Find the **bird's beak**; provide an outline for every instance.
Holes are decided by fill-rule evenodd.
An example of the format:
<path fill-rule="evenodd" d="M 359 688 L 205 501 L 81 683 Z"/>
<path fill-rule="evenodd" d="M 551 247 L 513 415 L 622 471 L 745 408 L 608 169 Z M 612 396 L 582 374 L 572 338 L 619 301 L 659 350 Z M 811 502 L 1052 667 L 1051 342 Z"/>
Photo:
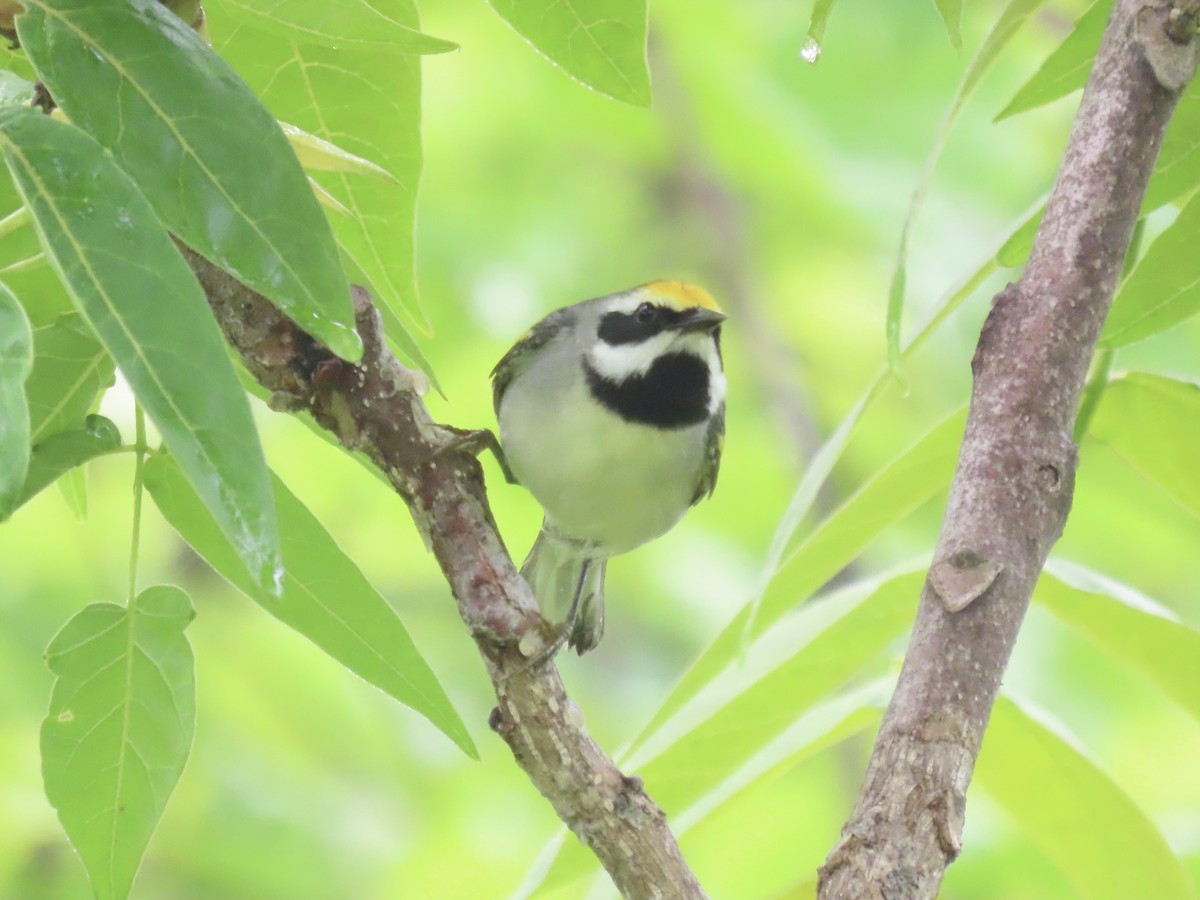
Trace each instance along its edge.
<path fill-rule="evenodd" d="M 715 331 L 727 317 L 722 313 L 702 307 L 693 307 L 684 314 L 679 327 L 682 332 Z"/>

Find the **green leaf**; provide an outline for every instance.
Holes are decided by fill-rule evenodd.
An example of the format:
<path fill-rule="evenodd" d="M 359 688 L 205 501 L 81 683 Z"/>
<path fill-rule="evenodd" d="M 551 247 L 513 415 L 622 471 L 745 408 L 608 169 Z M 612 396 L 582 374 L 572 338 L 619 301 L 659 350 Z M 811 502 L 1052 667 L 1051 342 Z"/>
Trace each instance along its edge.
<path fill-rule="evenodd" d="M 997 121 L 1013 114 L 1049 103 L 1084 86 L 1109 17 L 1112 5 L 1111 0 L 1098 0 L 1077 20 L 1074 30 L 1050 56 L 997 117 Z M 1163 140 L 1143 205 L 1144 214 L 1193 191 L 1200 182 L 1200 93 L 1200 85 L 1192 84 L 1185 92 L 1176 108 Z M 1027 249 L 1016 262 L 1006 262 L 1005 265 L 1019 265 L 1027 253 Z"/>
<path fill-rule="evenodd" d="M 860 399 L 813 458 L 773 538 L 765 571 L 773 576 L 789 547 L 794 547 L 791 562 L 801 559 L 810 541 L 818 548 L 828 540 L 827 546 L 837 546 L 843 542 L 832 538 L 841 528 L 831 530 L 829 539 L 822 536 L 826 527 L 832 528 L 835 512 L 798 542 L 794 539 L 812 508 L 812 503 L 845 448 L 862 413 L 880 397 L 889 379 L 886 367 L 879 372 Z M 680 710 L 704 708 L 704 698 L 695 698 L 723 672 L 736 671 L 729 662 L 742 658 L 750 607 L 744 608 L 684 675 L 652 719 L 633 742 L 629 752 L 641 752 L 641 748 L 666 741 L 679 734 L 687 721 Z M 941 299 L 904 348 L 904 356 L 916 351 L 995 270 L 998 247 L 994 247 Z M 876 504 L 866 498 L 872 496 L 886 505 L 903 496 L 909 469 L 896 463 L 898 475 L 886 479 L 871 491 L 865 484 L 858 498 L 852 498 L 860 512 L 868 513 Z M 575 859 L 576 850 L 569 846 L 563 849 L 554 870 L 582 871 L 587 860 Z M 857 530 L 856 516 L 846 515 L 847 535 Z M 874 534 L 859 534 L 863 547 Z M 950 473 L 949 468 L 941 481 L 948 484 Z M 900 489 L 901 495 L 892 495 L 892 489 Z M 936 460 L 936 452 L 926 460 Z M 797 604 L 805 598 L 796 597 Z"/>
<path fill-rule="evenodd" d="M 1034 600 L 1097 645 L 1111 659 L 1126 664 L 1139 671 L 1200 722 L 1200 631 L 1182 622 L 1170 611 L 1126 586 L 1085 568 L 1062 560 L 1051 560 L 1036 586 Z"/>
<path fill-rule="evenodd" d="M 645 0 L 489 0 L 495 11 L 535 48 L 577 80 L 601 93 L 636 106 L 649 106 L 651 99 L 649 76 L 646 60 L 647 6 Z"/>
<path fill-rule="evenodd" d="M 883 663 L 885 649 L 910 626 L 925 576 L 924 570 L 907 572 L 876 583 L 846 589 L 808 605 L 755 649 L 744 667 L 713 683 L 710 688 L 697 695 L 628 761 L 646 782 L 651 795 L 667 812 L 681 810 L 700 799 L 785 730 L 796 718 L 874 663 Z"/>
<path fill-rule="evenodd" d="M 822 51 L 822 44 L 829 17 L 836 0 L 814 0 L 813 9 L 806 35 L 806 40 L 800 52 L 802 58 L 811 64 L 815 64 L 819 61 Z"/>
<path fill-rule="evenodd" d="M 30 413 L 24 386 L 33 366 L 33 338 L 28 320 L 19 302 L 6 285 L 0 283 L 0 521 L 10 515 L 15 506 L 26 475 L 30 457 Z"/>
<path fill-rule="evenodd" d="M 282 591 L 276 598 L 246 578 L 232 549 L 170 456 L 159 452 L 146 462 L 143 481 L 160 511 L 181 536 L 227 580 L 278 619 L 301 634 L 359 676 L 429 719 L 472 758 L 478 758 L 474 743 L 429 666 L 420 655 L 397 615 L 303 504 L 274 476 L 273 485 L 280 526 L 284 567 Z"/>
<path fill-rule="evenodd" d="M 806 34 L 818 42 L 823 41 L 829 18 L 836 0 L 814 0 L 809 26 Z"/>
<path fill-rule="evenodd" d="M 765 578 L 769 579 L 778 571 L 787 553 L 794 545 L 801 526 L 810 514 L 821 490 L 831 474 L 861 417 L 874 398 L 874 384 L 855 405 L 812 457 L 772 537 L 763 569 Z"/>
<path fill-rule="evenodd" d="M 27 208 L 22 205 L 15 210 L 4 217 L 0 222 L 0 237 L 3 237 L 31 223 L 32 217 Z"/>
<path fill-rule="evenodd" d="M 1161 146 L 1142 206 L 1142 216 L 1193 192 L 1200 184 L 1200 89 L 1199 81 L 1187 90 L 1176 107 Z M 1035 236 L 1045 211 L 1043 200 L 997 254 L 997 259 L 1002 266 L 1010 268 L 1022 265 L 1028 257 Z"/>
<path fill-rule="evenodd" d="M 1143 214 L 1192 193 L 1200 184 L 1200 82 L 1193 80 L 1180 99 L 1167 127 L 1142 207 Z"/>
<path fill-rule="evenodd" d="M 684 824 L 693 825 L 738 787 L 760 778 L 785 758 L 808 756 L 879 716 L 875 711 L 864 717 L 858 714 L 867 706 L 881 708 L 887 699 L 875 683 L 867 693 L 852 692 L 849 706 L 835 700 L 829 709 L 819 705 L 849 679 L 883 661 L 886 648 L 910 626 L 925 574 L 923 570 L 849 586 L 804 607 L 794 618 L 778 625 L 747 657 L 745 667 L 732 667 L 676 712 L 649 740 L 638 739 L 621 763 L 624 769 L 638 772 L 649 793 L 673 820 L 687 809 Z M 543 886 L 566 884 L 595 866 L 595 858 L 575 841 L 563 846 L 544 876 Z"/>
<path fill-rule="evenodd" d="M 1082 88 L 1085 84 L 1104 32 L 1112 6 L 1111 0 L 1098 0 L 1076 20 L 1073 30 L 1055 50 L 1045 59 L 1037 71 L 1018 91 L 1009 103 L 996 117 L 996 122 L 1014 114 L 1044 105 Z"/>
<path fill-rule="evenodd" d="M 769 578 L 777 572 L 785 554 L 795 543 L 795 536 L 812 510 L 813 504 L 845 448 L 861 416 L 882 394 L 890 379 L 889 367 L 885 365 L 877 374 L 858 401 L 812 458 L 772 538 L 764 568 Z M 995 270 L 997 250 L 990 250 L 960 283 L 953 286 L 935 305 L 925 321 L 902 350 L 902 359 L 916 352 L 928 339 Z"/>
<path fill-rule="evenodd" d="M 863 395 L 816 454 L 797 489 L 773 538 L 764 570 L 766 589 L 777 572 L 789 547 L 793 547 L 792 562 L 802 558 L 809 543 L 818 548 L 826 539 L 820 535 L 833 524 L 828 517 L 797 543 L 794 539 L 811 509 L 813 502 L 845 448 L 860 417 L 882 394 L 889 377 L 886 365 L 876 376 Z M 743 608 L 693 664 L 671 691 L 663 705 L 632 745 L 637 746 L 734 659 L 740 658 L 752 620 L 752 606 L 763 602 L 756 598 Z M 905 356 L 916 351 L 995 270 L 998 246 L 989 249 L 961 282 L 953 287 L 938 302 L 902 351 Z M 893 488 L 878 486 L 871 492 L 865 484 L 857 501 L 860 510 L 867 513 L 876 505 L 865 498 L 878 491 L 878 497 L 887 497 Z M 930 454 L 925 460 L 936 462 L 938 454 L 936 447 L 921 443 Z M 856 531 L 855 516 L 847 514 L 848 532 Z M 866 545 L 875 533 L 860 534 L 861 547 Z M 887 479 L 884 483 L 900 485 L 907 480 L 901 476 L 898 480 Z M 806 598 L 796 596 L 790 603 L 797 605 Z M 941 482 L 948 485 L 950 475 L 948 469 Z M 904 457 L 911 461 L 915 447 Z M 907 467 L 900 464 L 898 471 L 905 474 Z M 907 487 L 919 487 L 919 478 Z"/>
<path fill-rule="evenodd" d="M 344 172 L 350 174 L 365 175 L 392 182 L 397 181 L 389 172 L 371 161 L 351 153 L 339 146 L 309 133 L 294 125 L 279 122 L 283 131 L 303 168 L 307 170 Z"/>
<path fill-rule="evenodd" d="M 88 871 L 96 898 L 126 898 L 142 855 L 182 771 L 192 743 L 195 718 L 195 689 L 192 651 L 183 631 L 194 615 L 188 596 L 175 586 L 158 586 L 145 589 L 128 608 L 107 603 L 90 604 L 65 625 L 48 646 L 46 660 L 56 677 L 49 709 L 40 733 L 45 793 Z"/>
<path fill-rule="evenodd" d="M 0 112 L 0 146 L 22 196 L 33 215 L 45 249 L 79 308 L 107 348 L 150 416 L 259 583 L 273 585 L 280 556 L 267 471 L 246 398 L 237 381 L 223 338 L 194 277 L 135 185 L 93 139 L 71 126 L 29 110 L 11 108 Z"/>
<path fill-rule="evenodd" d="M 185 22 L 194 28 L 203 22 L 203 12 L 201 0 L 158 0 L 161 4 Z"/>
<path fill-rule="evenodd" d="M 46 84 L 71 121 L 98 139 L 138 184 L 164 225 L 184 242 L 262 294 L 338 355 L 355 360 L 361 355 L 349 294 L 329 227 L 299 165 L 277 123 L 250 90 L 192 29 L 154 0 L 28 0 L 29 11 L 17 20 L 22 44 Z"/>
<path fill-rule="evenodd" d="M 60 496 L 73 516 L 80 521 L 86 519 L 88 511 L 88 492 L 87 469 L 82 466 L 77 466 L 61 474 L 54 483 Z"/>
<path fill-rule="evenodd" d="M 752 632 L 756 634 L 788 612 L 800 598 L 809 596 L 856 557 L 873 537 L 889 525 L 906 517 L 937 493 L 949 487 L 965 426 L 965 410 L 958 410 L 937 424 L 918 441 L 863 483 L 855 493 L 791 550 L 775 573 L 758 606 Z"/>
<path fill-rule="evenodd" d="M 826 749 L 877 724 L 895 683 L 894 676 L 873 681 L 802 711 L 784 731 L 752 755 L 730 776 L 718 782 L 683 812 L 669 811 L 673 833 L 679 838 L 719 810 L 728 801 L 789 770 Z M 563 886 L 599 869 L 598 859 L 581 841 L 561 839 L 566 835 L 556 835 L 543 849 L 542 853 L 553 858 L 545 865 L 536 887 L 540 892 Z M 622 762 L 624 770 L 636 767 L 635 761 Z M 655 786 L 646 788 L 657 799 Z"/>
<path fill-rule="evenodd" d="M 1028 257 L 1045 212 L 1045 204 L 1043 200 L 1031 213 L 1027 214 L 1020 226 L 1013 232 L 997 253 L 996 257 L 998 264 L 1006 268 L 1015 268 L 1023 265 Z"/>
<path fill-rule="evenodd" d="M 14 508 L 21 506 L 47 486 L 69 471 L 93 459 L 116 451 L 121 445 L 121 437 L 117 426 L 105 417 L 98 415 L 89 415 L 86 420 L 85 427 L 56 433 L 33 447 L 28 473 Z"/>
<path fill-rule="evenodd" d="M 85 428 L 88 411 L 94 408 L 102 391 L 113 383 L 115 368 L 111 358 L 79 312 L 60 314 L 54 321 L 34 329 L 34 360 L 32 373 L 25 386 L 31 415 L 31 440 L 35 446 L 49 437 L 68 430 Z M 69 468 L 55 479 L 56 486 L 74 516 L 81 520 L 87 515 L 87 491 L 86 468 Z"/>
<path fill-rule="evenodd" d="M 381 167 L 392 176 L 389 182 L 345 172 L 315 172 L 313 178 L 351 214 L 334 218 L 333 226 L 339 244 L 353 262 L 346 269 L 352 278 L 369 284 L 373 298 L 384 317 L 387 335 L 402 344 L 415 345 L 410 333 L 432 333 L 419 304 L 414 267 L 414 233 L 416 200 L 422 162 L 420 135 L 420 61 L 418 57 L 301 44 L 279 39 L 245 26 L 223 32 L 214 21 L 214 44 L 275 112 L 310 133 Z M 389 8 L 406 22 L 416 23 L 415 12 L 406 4 L 395 4 Z M 347 97 L 360 98 L 356 103 L 344 102 Z"/>
<path fill-rule="evenodd" d="M 887 526 L 906 517 L 941 489 L 948 487 L 965 423 L 962 412 L 950 416 L 885 468 L 880 470 L 793 549 L 771 578 L 760 598 L 745 606 L 698 657 L 633 744 L 635 748 L 691 699 L 701 688 L 742 655 L 746 640 L 754 638 L 804 601 L 860 554 L 870 541 Z"/>
<path fill-rule="evenodd" d="M 323 443 L 347 454 L 390 492 L 394 490 L 388 478 L 366 453 L 361 451 L 349 451 L 334 434 L 317 422 L 308 410 L 296 410 L 290 414 L 305 427 L 308 432 Z M 260 384 L 240 363 L 236 364 L 239 380 L 248 394 L 260 400 L 270 408 L 271 402 L 271 392 Z"/>
<path fill-rule="evenodd" d="M 888 365 L 892 376 L 907 388 L 907 383 L 901 365 L 901 321 L 906 293 L 907 275 L 908 240 L 918 207 L 923 203 L 923 196 L 927 191 L 932 172 L 930 168 L 929 177 L 923 176 L 922 181 L 913 196 L 908 218 L 902 230 L 901 241 L 889 287 L 885 326 Z"/>
<path fill-rule="evenodd" d="M 718 784 L 682 813 L 672 817 L 673 832 L 680 837 L 719 809 L 721 805 L 758 784 L 791 769 L 815 755 L 855 734 L 877 725 L 895 686 L 895 676 L 887 676 L 849 690 L 816 704 L 801 714 L 777 737 L 766 744 L 752 756 L 731 776 Z"/>
<path fill-rule="evenodd" d="M 954 117 L 964 104 L 1010 40 L 1042 4 L 1045 0 L 1009 0 L 968 66 L 958 87 L 950 109 L 950 118 Z M 940 145 L 935 152 L 940 153 Z"/>
<path fill-rule="evenodd" d="M 1200 385 L 1147 373 L 1133 373 L 1110 381 L 1093 420 L 1090 436 L 1103 442 L 1150 482 L 1161 489 L 1193 517 L 1200 518 L 1200 480 L 1196 476 L 1196 462 L 1200 457 Z"/>
<path fill-rule="evenodd" d="M 785 730 L 755 753 L 731 775 L 718 783 L 684 811 L 670 814 L 673 832 L 680 838 L 693 828 L 721 810 L 726 803 L 791 770 L 813 756 L 842 741 L 877 725 L 895 683 L 895 677 L 885 677 L 847 691 L 802 712 Z M 543 891 L 569 884 L 599 869 L 596 857 L 579 841 L 562 839 L 566 834 L 560 834 L 546 844 L 540 855 L 543 860 L 552 857 L 538 869 L 541 873 L 537 888 Z M 626 769 L 636 766 L 636 762 L 626 761 L 621 766 Z M 815 897 L 815 888 L 806 894 L 796 896 Z"/>
<path fill-rule="evenodd" d="M 901 322 L 904 304 L 909 238 L 932 181 L 935 168 L 959 113 L 989 68 L 1012 37 L 1045 0 L 1009 0 L 965 71 L 949 107 L 939 127 L 914 189 L 900 237 L 895 265 L 890 284 L 885 326 L 888 366 L 893 376 L 901 378 Z"/>
<path fill-rule="evenodd" d="M 1183 208 L 1175 221 L 1156 238 L 1118 289 L 1100 337 L 1099 346 L 1103 348 L 1121 347 L 1174 327 L 1200 311 L 1200 277 L 1194 264 L 1196 244 L 1200 237 L 1200 194 L 1196 194 Z"/>
<path fill-rule="evenodd" d="M 962 0 L 933 0 L 943 20 L 949 38 L 954 49 L 960 52 L 962 48 L 961 25 Z"/>
<path fill-rule="evenodd" d="M 1113 780 L 1063 736 L 1062 728 L 1047 724 L 1043 715 L 1033 715 L 1002 695 L 993 708 L 974 777 L 995 803 L 1009 813 L 1029 840 L 1054 862 L 1072 884 L 1078 896 L 1099 900 L 1126 900 L 1133 897 L 1152 897 L 1158 900 L 1192 900 L 1194 895 L 1183 867 L 1153 823 Z"/>
<path fill-rule="evenodd" d="M 256 26 L 290 41 L 342 48 L 360 47 L 385 52 L 416 54 L 444 53 L 456 49 L 458 45 L 423 33 L 383 11 L 368 0 L 282 0 L 268 4 L 243 0 L 225 0 L 221 5 L 222 16 L 235 23 Z"/>
<path fill-rule="evenodd" d="M 16 105 L 28 105 L 33 97 L 35 89 L 35 85 L 10 70 L 0 70 L 0 107 Z"/>
<path fill-rule="evenodd" d="M 42 253 L 38 253 L 5 266 L 0 270 L 0 274 L 11 275 L 43 267 L 47 262 L 45 255 Z"/>
<path fill-rule="evenodd" d="M 52 323 L 34 330 L 34 353 L 33 370 L 26 385 L 31 417 L 31 441 L 35 444 L 53 434 L 81 425 L 102 389 L 112 384 L 114 375 L 112 359 L 79 313 L 73 312 L 61 315 Z"/>

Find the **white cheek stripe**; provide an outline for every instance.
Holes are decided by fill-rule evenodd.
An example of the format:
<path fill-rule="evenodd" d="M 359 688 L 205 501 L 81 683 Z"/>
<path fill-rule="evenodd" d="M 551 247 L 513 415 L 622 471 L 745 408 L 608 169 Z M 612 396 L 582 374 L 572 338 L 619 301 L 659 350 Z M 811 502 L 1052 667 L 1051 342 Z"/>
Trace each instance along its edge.
<path fill-rule="evenodd" d="M 593 347 L 589 355 L 592 366 L 600 375 L 619 384 L 631 376 L 645 374 L 656 359 L 664 354 L 674 339 L 674 335 L 668 332 L 663 332 L 644 342 L 613 345 L 600 341 Z"/>
<path fill-rule="evenodd" d="M 727 388 L 727 382 L 714 341 L 707 341 L 705 350 L 703 355 L 709 366 L 710 377 L 708 410 L 710 415 L 715 414 L 725 400 Z"/>
<path fill-rule="evenodd" d="M 714 340 L 707 334 L 680 335 L 664 332 L 644 342 L 632 344 L 612 345 L 599 341 L 592 349 L 589 355 L 591 366 L 601 376 L 620 384 L 631 376 L 644 374 L 658 357 L 662 355 L 674 345 L 676 350 L 684 350 L 700 357 L 707 364 L 710 374 L 708 411 L 710 415 L 715 414 L 726 398 L 727 383 Z"/>

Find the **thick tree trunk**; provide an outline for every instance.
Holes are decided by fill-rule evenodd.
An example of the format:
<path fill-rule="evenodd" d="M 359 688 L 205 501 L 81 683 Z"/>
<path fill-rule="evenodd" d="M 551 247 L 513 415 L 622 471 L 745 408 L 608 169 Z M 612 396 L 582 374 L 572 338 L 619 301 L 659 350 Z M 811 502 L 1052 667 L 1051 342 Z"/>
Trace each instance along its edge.
<path fill-rule="evenodd" d="M 1061 533 L 1070 509 L 1076 465 L 1072 428 L 1090 360 L 1113 294 L 1163 132 L 1177 100 L 1195 70 L 1195 5 L 1181 10 L 1163 0 L 1117 0 L 1072 130 L 1055 186 L 1023 276 L 996 296 L 972 363 L 975 380 L 965 435 L 940 539 L 922 595 L 904 668 L 880 729 L 857 804 L 820 873 L 820 898 L 934 898 L 946 867 L 960 852 L 966 791 L 991 709 L 1032 592 L 1050 549 Z"/>

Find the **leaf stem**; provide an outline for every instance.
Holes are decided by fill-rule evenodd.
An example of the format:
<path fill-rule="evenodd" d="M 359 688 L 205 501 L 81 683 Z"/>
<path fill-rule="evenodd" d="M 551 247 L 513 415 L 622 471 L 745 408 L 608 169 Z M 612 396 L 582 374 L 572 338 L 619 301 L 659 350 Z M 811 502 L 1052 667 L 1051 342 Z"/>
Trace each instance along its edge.
<path fill-rule="evenodd" d="M 133 486 L 133 505 L 129 579 L 129 607 L 134 606 L 136 595 L 136 585 L 140 540 L 140 531 L 143 490 L 143 474 L 145 457 L 147 449 L 144 412 L 140 404 L 135 403 L 135 443 L 133 449 L 135 453 L 135 470 Z"/>

